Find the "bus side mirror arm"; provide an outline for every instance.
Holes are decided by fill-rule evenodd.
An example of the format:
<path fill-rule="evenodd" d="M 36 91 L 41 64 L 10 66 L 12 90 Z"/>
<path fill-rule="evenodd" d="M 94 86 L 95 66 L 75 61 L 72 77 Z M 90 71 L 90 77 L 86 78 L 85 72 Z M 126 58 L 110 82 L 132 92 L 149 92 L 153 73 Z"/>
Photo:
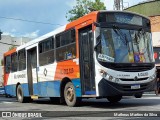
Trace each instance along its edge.
<path fill-rule="evenodd" d="M 100 27 L 100 23 L 96 22 L 94 22 L 94 24 L 96 27 Z"/>
<path fill-rule="evenodd" d="M 98 45 L 102 42 L 101 41 L 100 38 L 98 42 L 95 46 L 94 49 L 96 52 L 97 50 Z"/>

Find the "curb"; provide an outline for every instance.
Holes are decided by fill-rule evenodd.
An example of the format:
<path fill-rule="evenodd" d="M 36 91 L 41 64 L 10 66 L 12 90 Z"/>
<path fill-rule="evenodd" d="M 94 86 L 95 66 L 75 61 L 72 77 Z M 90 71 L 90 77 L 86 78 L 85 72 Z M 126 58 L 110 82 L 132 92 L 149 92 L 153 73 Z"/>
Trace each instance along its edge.
<path fill-rule="evenodd" d="M 150 97 L 148 96 L 156 97 L 160 97 L 160 93 L 159 95 L 153 94 L 143 94 L 144 98 L 145 96 Z"/>
<path fill-rule="evenodd" d="M 0 97 L 5 97 L 5 94 L 0 94 Z"/>

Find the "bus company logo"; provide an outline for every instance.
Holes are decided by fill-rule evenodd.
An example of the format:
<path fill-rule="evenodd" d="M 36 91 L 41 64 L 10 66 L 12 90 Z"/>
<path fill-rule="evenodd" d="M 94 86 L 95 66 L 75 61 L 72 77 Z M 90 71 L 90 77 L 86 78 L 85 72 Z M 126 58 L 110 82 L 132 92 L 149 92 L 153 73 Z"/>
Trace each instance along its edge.
<path fill-rule="evenodd" d="M 18 75 L 14 74 L 14 79 L 25 78 L 26 78 L 26 74 L 20 74 Z"/>
<path fill-rule="evenodd" d="M 145 73 L 138 73 L 138 76 L 148 76 L 148 72 L 143 72 Z"/>
<path fill-rule="evenodd" d="M 137 81 L 138 79 L 137 75 L 136 77 L 135 75 L 134 81 Z"/>
<path fill-rule="evenodd" d="M 11 114 L 11 112 L 2 112 L 2 118 L 11 117 L 12 117 Z"/>
<path fill-rule="evenodd" d="M 2 112 L 2 118 L 14 118 L 12 117 L 17 118 L 38 118 L 42 117 L 42 113 L 38 112 Z M 1 117 L 1 116 L 0 115 L 0 117 Z"/>
<path fill-rule="evenodd" d="M 45 68 L 43 73 L 45 77 L 46 75 L 47 77 L 47 69 Z"/>

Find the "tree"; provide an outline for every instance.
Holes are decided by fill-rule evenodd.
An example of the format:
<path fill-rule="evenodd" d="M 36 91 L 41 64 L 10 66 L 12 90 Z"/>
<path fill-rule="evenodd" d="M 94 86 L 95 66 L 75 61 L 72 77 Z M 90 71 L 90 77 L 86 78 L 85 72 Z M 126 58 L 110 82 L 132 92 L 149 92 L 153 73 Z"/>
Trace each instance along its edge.
<path fill-rule="evenodd" d="M 0 66 L 3 66 L 4 64 L 3 58 L 2 60 L 1 58 L 1 62 Z"/>
<path fill-rule="evenodd" d="M 106 8 L 103 2 L 100 2 L 100 0 L 95 0 L 95 2 L 91 2 L 91 4 L 92 6 L 90 7 L 96 10 L 106 10 Z"/>
<path fill-rule="evenodd" d="M 15 48 L 17 48 L 13 45 L 9 47 L 9 50 L 11 50 Z"/>
<path fill-rule="evenodd" d="M 106 8 L 103 2 L 100 2 L 100 0 L 95 0 L 94 2 L 87 0 L 76 0 L 76 5 L 72 7 L 74 8 L 70 10 L 66 13 L 66 17 L 68 20 L 70 22 L 79 18 L 80 17 L 84 16 L 84 15 L 89 13 L 90 12 L 92 11 L 88 9 L 90 8 L 94 10 L 105 10 Z"/>

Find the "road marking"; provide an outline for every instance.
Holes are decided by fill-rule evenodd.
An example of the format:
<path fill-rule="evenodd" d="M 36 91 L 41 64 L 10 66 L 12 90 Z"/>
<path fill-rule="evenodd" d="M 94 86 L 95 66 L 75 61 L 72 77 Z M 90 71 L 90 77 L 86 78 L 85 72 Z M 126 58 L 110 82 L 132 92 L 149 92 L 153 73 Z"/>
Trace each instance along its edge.
<path fill-rule="evenodd" d="M 6 104 L 4 103 L 8 104 L 15 103 L 13 102 L 9 102 L 3 101 L 5 102 L 0 102 L 0 104 L 2 103 Z"/>
<path fill-rule="evenodd" d="M 158 97 L 144 97 L 138 99 L 160 99 L 160 96 L 156 96 Z M 137 99 L 137 98 L 136 97 L 136 99 Z"/>

